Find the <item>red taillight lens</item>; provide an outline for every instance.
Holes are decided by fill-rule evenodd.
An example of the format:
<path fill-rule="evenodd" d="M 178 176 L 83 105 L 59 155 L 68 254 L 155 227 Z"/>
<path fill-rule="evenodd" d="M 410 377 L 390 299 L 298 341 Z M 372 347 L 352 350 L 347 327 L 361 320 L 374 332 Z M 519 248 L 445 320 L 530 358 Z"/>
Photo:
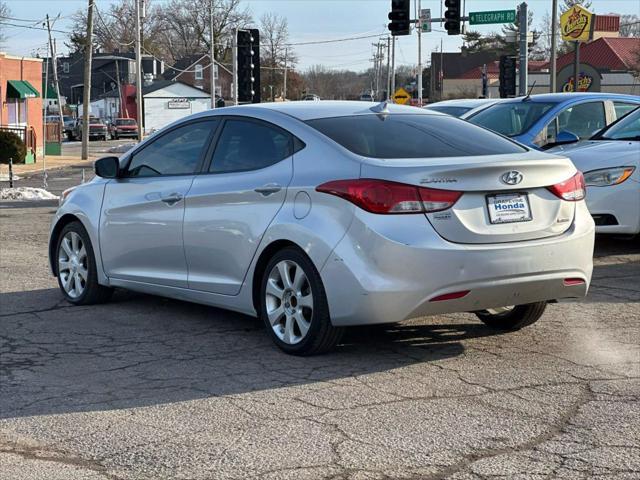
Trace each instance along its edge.
<path fill-rule="evenodd" d="M 315 188 L 319 192 L 326 193 L 338 196 L 351 202 L 363 209 L 372 213 L 383 214 L 422 213 L 434 212 L 447 209 L 453 206 L 460 197 L 462 192 L 432 189 L 383 180 L 371 179 L 355 179 L 351 180 L 336 180 L 325 183 Z"/>
<path fill-rule="evenodd" d="M 574 176 L 563 182 L 547 187 L 550 191 L 560 198 L 567 201 L 576 201 L 584 199 L 586 194 L 586 188 L 584 178 L 582 172 L 578 171 Z"/>

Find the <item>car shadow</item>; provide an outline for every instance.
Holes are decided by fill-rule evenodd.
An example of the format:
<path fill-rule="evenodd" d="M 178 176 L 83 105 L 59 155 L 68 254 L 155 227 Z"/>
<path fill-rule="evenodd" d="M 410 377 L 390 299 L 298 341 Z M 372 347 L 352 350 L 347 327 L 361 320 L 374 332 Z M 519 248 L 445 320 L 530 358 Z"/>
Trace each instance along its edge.
<path fill-rule="evenodd" d="M 139 407 L 256 391 L 291 387 L 319 382 L 340 380 L 458 356 L 465 352 L 463 340 L 497 334 L 482 324 L 455 320 L 447 324 L 397 324 L 350 328 L 337 348 L 328 354 L 310 357 L 297 357 L 284 354 L 275 347 L 261 323 L 254 318 L 210 307 L 145 295 L 118 291 L 110 303 L 88 307 L 75 307 L 65 303 L 56 288 L 26 292 L 8 293 L 0 295 L 0 375 L 2 386 L 0 393 L 0 418 L 5 418 Z"/>

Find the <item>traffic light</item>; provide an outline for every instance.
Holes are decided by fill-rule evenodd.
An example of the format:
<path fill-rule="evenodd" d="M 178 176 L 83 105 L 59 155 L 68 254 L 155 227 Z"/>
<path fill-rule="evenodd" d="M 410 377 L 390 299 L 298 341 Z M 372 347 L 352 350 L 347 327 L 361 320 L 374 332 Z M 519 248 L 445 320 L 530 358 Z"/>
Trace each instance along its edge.
<path fill-rule="evenodd" d="M 392 0 L 391 5 L 391 12 L 389 12 L 388 17 L 391 21 L 388 26 L 392 36 L 410 35 L 410 0 Z"/>
<path fill-rule="evenodd" d="M 447 19 L 445 23 L 445 29 L 449 35 L 459 35 L 461 32 L 461 0 L 445 0 L 444 4 L 447 9 L 444 14 L 444 17 Z"/>
<path fill-rule="evenodd" d="M 261 99 L 260 76 L 259 34 L 259 29 L 237 30 L 237 79 L 238 83 L 237 90 L 239 103 L 260 103 Z"/>
<path fill-rule="evenodd" d="M 499 88 L 500 98 L 514 97 L 516 94 L 516 56 L 507 56 L 505 55 L 500 57 L 499 68 Z"/>

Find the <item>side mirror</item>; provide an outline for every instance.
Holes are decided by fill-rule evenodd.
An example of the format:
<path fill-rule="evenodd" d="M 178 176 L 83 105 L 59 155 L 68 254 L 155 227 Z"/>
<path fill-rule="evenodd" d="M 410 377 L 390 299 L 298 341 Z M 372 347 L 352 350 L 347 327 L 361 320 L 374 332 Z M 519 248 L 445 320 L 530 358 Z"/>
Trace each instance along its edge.
<path fill-rule="evenodd" d="M 104 157 L 97 160 L 94 164 L 94 170 L 96 175 L 103 178 L 117 178 L 119 171 L 119 161 L 118 157 L 111 156 L 109 157 Z"/>
<path fill-rule="evenodd" d="M 580 140 L 578 136 L 570 132 L 566 131 L 562 131 L 560 132 L 559 132 L 554 143 L 555 145 L 559 145 L 575 143 L 579 141 Z"/>

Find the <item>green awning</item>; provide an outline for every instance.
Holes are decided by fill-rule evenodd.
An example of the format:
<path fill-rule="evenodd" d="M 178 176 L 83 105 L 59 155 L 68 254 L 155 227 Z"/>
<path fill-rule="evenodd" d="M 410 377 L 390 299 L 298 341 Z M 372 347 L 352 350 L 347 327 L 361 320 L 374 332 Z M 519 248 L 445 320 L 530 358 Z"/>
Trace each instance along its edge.
<path fill-rule="evenodd" d="M 23 80 L 8 80 L 7 94 L 7 98 L 18 98 L 22 99 L 31 98 L 35 98 L 40 96 L 38 91 L 27 81 Z"/>

